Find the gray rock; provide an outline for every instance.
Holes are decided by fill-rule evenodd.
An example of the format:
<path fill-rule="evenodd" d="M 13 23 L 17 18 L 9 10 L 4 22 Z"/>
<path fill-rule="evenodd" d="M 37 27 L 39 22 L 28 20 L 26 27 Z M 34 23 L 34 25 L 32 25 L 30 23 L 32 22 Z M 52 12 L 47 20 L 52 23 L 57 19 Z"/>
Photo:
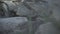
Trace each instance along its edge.
<path fill-rule="evenodd" d="M 33 33 L 35 33 L 40 25 L 44 24 L 44 20 L 42 20 L 38 18 L 37 17 L 36 21 L 32 21 L 32 29 Z"/>
<path fill-rule="evenodd" d="M 17 10 L 17 14 L 21 16 L 30 16 L 31 14 L 31 10 L 29 10 L 25 5 L 24 7 L 23 3 L 19 3 L 21 4 L 19 5 Z"/>
<path fill-rule="evenodd" d="M 0 18 L 0 24 L 1 22 L 0 27 L 0 33 L 3 34 L 17 34 L 17 32 L 24 34 L 28 34 L 28 24 L 27 26 L 28 21 L 26 17 L 12 17 L 10 18 Z"/>
<path fill-rule="evenodd" d="M 20 5 L 18 9 L 17 10 L 17 14 L 21 16 L 21 15 L 25 16 L 23 15 L 28 16 L 37 16 L 35 15 L 42 17 L 40 16 L 44 17 L 49 15 L 48 8 L 48 2 L 46 1 L 47 2 L 42 2 L 41 1 L 34 3 L 35 2 L 30 2 L 20 3 Z M 27 5 L 27 6 L 26 7 L 26 5 Z"/>
<path fill-rule="evenodd" d="M 35 3 L 31 3 L 27 2 L 28 5 L 32 8 L 33 12 L 30 12 L 36 14 L 39 16 L 44 16 L 44 13 L 47 12 L 48 7 L 48 3 L 45 3 L 40 1 L 40 2 Z"/>
<path fill-rule="evenodd" d="M 16 6 L 13 1 L 3 1 L 8 5 L 7 9 L 8 7 L 10 11 L 15 9 L 16 7 Z"/>
<path fill-rule="evenodd" d="M 14 13 L 16 13 L 15 9 L 17 8 L 14 2 L 10 1 L 4 1 L 3 6 L 2 4 L 3 8 L 3 11 L 2 11 L 4 14 L 3 18 L 4 17 L 12 17 L 17 15 Z"/>
<path fill-rule="evenodd" d="M 55 26 L 53 25 L 55 24 L 49 23 L 41 25 L 40 25 L 38 29 L 37 28 L 37 32 L 34 33 L 37 34 L 60 34 L 59 32 L 60 32 L 58 28 Z"/>

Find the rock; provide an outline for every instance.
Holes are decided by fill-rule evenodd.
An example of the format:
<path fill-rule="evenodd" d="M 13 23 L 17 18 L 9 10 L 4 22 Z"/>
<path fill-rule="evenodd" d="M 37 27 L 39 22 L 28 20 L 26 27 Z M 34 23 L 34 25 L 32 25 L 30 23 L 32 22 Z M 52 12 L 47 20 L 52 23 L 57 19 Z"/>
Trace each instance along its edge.
<path fill-rule="evenodd" d="M 42 2 L 40 1 L 35 3 L 33 2 L 28 2 L 22 3 L 24 2 L 20 3 L 19 9 L 18 7 L 17 12 L 17 14 L 21 16 L 25 16 L 23 15 L 33 17 L 37 15 L 37 16 L 42 17 L 40 16 L 44 17 L 49 15 L 48 8 L 48 2 Z"/>
<path fill-rule="evenodd" d="M 60 1 L 60 0 L 50 0 L 49 5 L 49 11 L 52 11 L 51 17 L 52 15 L 51 20 L 49 23 L 45 23 L 45 24 L 39 26 L 39 27 L 35 33 L 36 34 L 60 34 L 60 3 L 59 5 Z M 52 18 L 53 18 L 53 19 L 52 20 Z"/>
<path fill-rule="evenodd" d="M 35 14 L 33 15 L 37 14 L 39 16 L 44 16 L 44 13 L 47 12 L 48 7 L 48 3 L 46 3 L 39 1 L 40 2 L 32 3 L 27 2 L 28 5 L 32 8 L 33 12 L 30 12 Z"/>
<path fill-rule="evenodd" d="M 10 9 L 7 10 L 11 10 L 10 11 L 15 9 L 16 7 L 16 6 L 13 1 L 4 1 L 8 6 L 6 7 Z"/>
<path fill-rule="evenodd" d="M 28 34 L 28 24 L 27 26 L 28 21 L 26 17 L 13 17 L 9 18 L 0 18 L 0 33 L 3 34 L 17 34 L 17 32 L 24 34 Z"/>
<path fill-rule="evenodd" d="M 23 3 L 20 3 L 20 5 L 17 10 L 17 15 L 24 16 L 28 16 L 32 13 L 30 11 L 32 10 L 29 10 L 25 5 L 24 7 Z"/>
<path fill-rule="evenodd" d="M 14 2 L 10 1 L 4 1 L 3 5 L 2 3 L 3 9 L 3 11 L 2 11 L 4 14 L 3 18 L 4 17 L 12 17 L 16 16 L 16 12 L 15 9 L 17 8 Z"/>
<path fill-rule="evenodd" d="M 44 24 L 39 26 L 39 27 L 35 33 L 36 34 L 59 34 L 60 31 L 54 26 L 54 23 L 53 25 L 50 21 L 50 23 Z"/>
<path fill-rule="evenodd" d="M 32 27 L 33 33 L 35 33 L 40 25 L 44 24 L 44 21 L 42 20 L 36 19 L 36 21 L 32 21 Z"/>

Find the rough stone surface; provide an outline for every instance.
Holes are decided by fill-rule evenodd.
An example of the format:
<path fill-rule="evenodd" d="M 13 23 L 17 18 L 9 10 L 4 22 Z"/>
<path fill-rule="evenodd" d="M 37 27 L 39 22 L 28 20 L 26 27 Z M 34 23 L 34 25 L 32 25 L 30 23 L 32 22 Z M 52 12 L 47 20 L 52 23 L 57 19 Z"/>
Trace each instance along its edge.
<path fill-rule="evenodd" d="M 42 20 L 38 18 L 37 17 L 36 21 L 32 21 L 32 32 L 35 33 L 40 25 L 44 23 L 44 20 Z"/>
<path fill-rule="evenodd" d="M 19 15 L 19 16 L 24 16 L 20 18 L 19 17 L 3 18 L 0 19 L 0 27 L 2 27 L 0 28 L 0 31 L 2 31 L 2 32 L 0 32 L 1 34 L 28 34 L 30 32 L 28 31 L 28 27 L 31 27 L 26 24 L 29 24 L 30 22 L 29 23 L 26 23 L 27 21 L 25 21 L 25 18 L 23 18 L 23 17 L 28 16 L 28 19 L 30 17 L 31 18 L 31 17 L 35 17 L 37 15 L 37 17 L 40 17 L 44 19 L 45 17 L 50 16 L 50 10 L 52 10 L 53 9 L 55 11 L 57 10 L 55 8 L 53 9 L 53 7 L 56 7 L 60 5 L 57 5 L 51 2 L 52 0 L 42 0 L 41 2 L 40 0 L 35 0 L 36 1 L 39 1 L 35 3 L 34 2 L 25 2 L 25 3 L 22 2 L 22 3 L 19 3 L 17 2 L 17 5 L 11 1 L 5 1 L 5 3 L 7 3 L 8 4 L 8 7 L 6 5 L 3 5 L 3 6 L 5 8 L 6 11 L 5 11 L 6 16 L 9 16 L 13 14 L 12 12 L 15 11 L 17 15 Z M 40 34 L 41 29 L 43 32 L 41 32 L 41 34 L 53 34 L 53 33 L 50 33 L 50 32 L 48 33 L 48 31 L 53 30 L 53 28 L 50 29 L 49 28 L 52 26 L 53 27 L 53 25 L 51 23 L 48 23 L 48 25 L 46 24 L 41 25 L 44 22 L 44 20 L 42 20 L 40 18 L 34 18 L 35 19 L 35 21 L 33 21 L 31 20 L 31 23 L 32 25 L 31 26 L 32 26 L 32 29 L 31 29 L 33 31 L 33 33 L 35 33 L 35 34 Z M 45 32 L 45 29 L 49 29 L 48 31 L 46 30 L 47 32 Z M 12 14 L 9 14 L 11 12 Z M 28 6 L 25 5 L 27 4 Z M 55 0 L 54 2 L 56 2 Z M 9 8 L 8 10 L 7 8 Z M 36 32 L 36 30 L 38 31 Z M 53 5 L 56 5 L 56 6 Z M 25 4 L 25 3 L 27 3 Z M 47 27 L 47 26 L 49 26 Z M 10 30 L 12 30 L 10 31 Z M 3 32 L 5 32 L 3 33 Z M 52 7 L 52 8 L 51 7 Z M 58 11 L 59 11 L 59 10 Z M 26 18 L 27 19 L 27 18 Z M 41 26 L 40 25 L 41 25 Z M 39 26 L 40 26 L 40 27 Z M 39 28 L 38 27 L 39 27 Z M 55 31 L 54 31 L 55 32 Z M 36 33 L 35 32 L 36 32 Z M 55 34 L 56 34 L 56 33 Z"/>
<path fill-rule="evenodd" d="M 58 28 L 51 23 L 47 23 L 47 24 L 40 25 L 39 28 L 38 28 L 36 33 L 34 34 L 60 34 L 59 31 L 60 33 L 59 29 L 56 29 Z"/>
<path fill-rule="evenodd" d="M 22 2 L 19 7 L 18 5 L 17 14 L 21 16 L 27 16 L 31 14 L 29 13 L 31 13 L 29 9 L 24 6 Z"/>
<path fill-rule="evenodd" d="M 26 17 L 13 17 L 9 18 L 0 18 L 0 34 L 17 34 L 17 32 L 20 33 L 24 34 L 28 34 L 28 24 L 27 26 L 28 21 Z"/>

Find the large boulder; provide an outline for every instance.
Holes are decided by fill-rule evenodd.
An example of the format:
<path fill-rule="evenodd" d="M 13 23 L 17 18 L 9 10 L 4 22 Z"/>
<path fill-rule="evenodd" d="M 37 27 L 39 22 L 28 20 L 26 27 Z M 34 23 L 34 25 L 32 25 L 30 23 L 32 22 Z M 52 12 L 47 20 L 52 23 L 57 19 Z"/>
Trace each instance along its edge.
<path fill-rule="evenodd" d="M 51 23 L 47 23 L 39 26 L 39 27 L 35 33 L 36 34 L 59 34 L 60 30 L 59 32 L 59 28 L 58 30 L 57 27 L 53 24 L 50 22 Z"/>
<path fill-rule="evenodd" d="M 12 17 L 10 18 L 0 18 L 0 34 L 28 34 L 28 24 L 27 26 L 28 22 L 28 21 L 26 17 Z"/>

